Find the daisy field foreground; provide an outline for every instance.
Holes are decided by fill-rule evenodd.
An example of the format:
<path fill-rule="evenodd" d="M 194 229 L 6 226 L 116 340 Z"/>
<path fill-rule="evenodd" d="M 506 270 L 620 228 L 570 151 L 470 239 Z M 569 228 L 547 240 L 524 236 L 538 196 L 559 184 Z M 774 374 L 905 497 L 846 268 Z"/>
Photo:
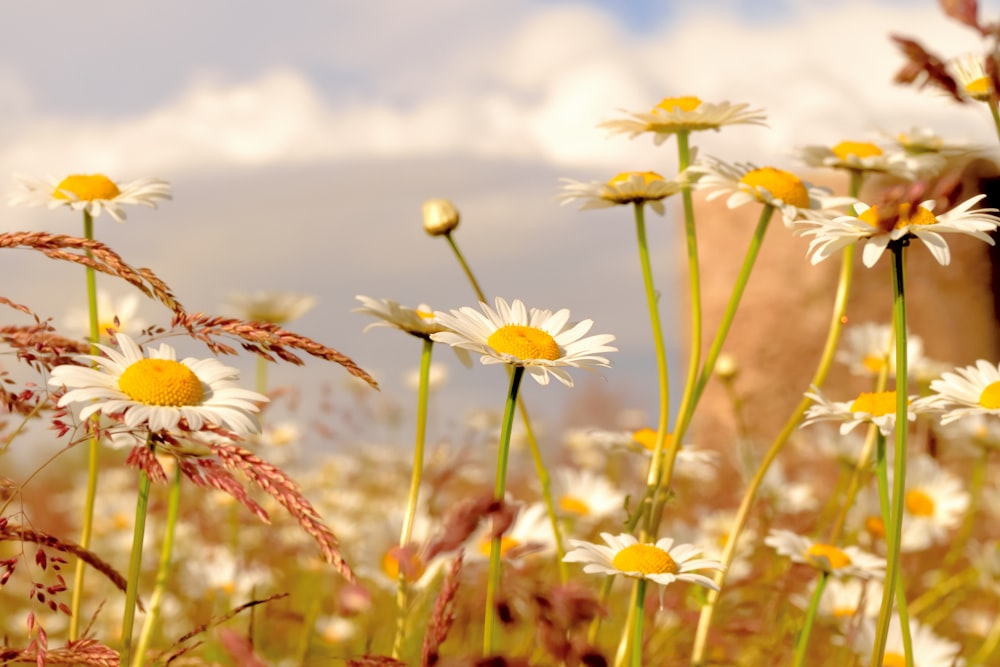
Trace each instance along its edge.
<path fill-rule="evenodd" d="M 161 177 L 119 181 L 107 175 L 18 176 L 9 204 L 48 208 L 54 225 L 82 218 L 81 234 L 3 232 L 0 247 L 78 266 L 80 308 L 62 321 L 40 304 L 18 304 L 4 296 L 2 453 L 10 463 L 0 478 L 0 662 L 71 665 L 587 665 L 764 665 L 950 667 L 1000 664 L 1000 552 L 995 453 L 1000 444 L 1000 344 L 991 288 L 976 267 L 995 269 L 997 150 L 903 124 L 891 138 L 821 138 L 796 150 L 797 169 L 773 166 L 777 156 L 700 156 L 703 133 L 768 132 L 768 114 L 750 102 L 710 101 L 686 93 L 594 122 L 613 141 L 649 142 L 659 168 L 612 174 L 599 183 L 566 178 L 553 194 L 561 205 L 613 211 L 635 229 L 635 318 L 650 324 L 642 349 L 585 311 L 485 289 L 460 245 L 461 230 L 474 224 L 448 199 L 427 199 L 421 212 L 428 243 L 445 244 L 470 292 L 467 303 L 426 305 L 363 294 L 346 307 L 376 345 L 408 345 L 415 351 L 414 423 L 404 423 L 369 372 L 332 346 L 294 332 L 295 322 L 316 304 L 316 296 L 275 291 L 238 294 L 217 315 L 190 311 L 154 270 L 136 267 L 111 247 L 115 227 L 136 211 L 169 218 L 173 189 Z M 951 59 L 901 35 L 900 84 L 912 85 L 915 101 L 932 96 L 979 108 L 1000 134 L 998 27 L 980 21 L 975 3 L 941 3 L 948 17 L 970 28 L 970 52 Z M 445 354 L 477 374 L 495 365 L 495 401 L 464 421 L 434 422 Z M 656 413 L 637 419 L 633 407 L 586 399 L 586 384 L 612 374 L 621 356 L 640 354 L 657 376 Z M 318 418 L 303 418 L 303 391 L 273 383 L 272 365 L 300 366 L 330 364 L 334 388 L 315 399 Z M 536 417 L 524 389 L 579 394 L 583 423 L 562 429 Z M 664 313 L 655 269 L 681 259 L 687 299 L 684 313 Z M 648 228 L 675 225 L 677 255 L 652 253 Z M 401 442 L 375 447 L 361 433 L 380 424 Z M 693 343 L 677 363 L 665 344 L 674 331 Z M 15 464 L 31 447 L 53 454 L 28 471 Z M 236 354 L 255 359 L 253 378 L 236 368 Z"/>

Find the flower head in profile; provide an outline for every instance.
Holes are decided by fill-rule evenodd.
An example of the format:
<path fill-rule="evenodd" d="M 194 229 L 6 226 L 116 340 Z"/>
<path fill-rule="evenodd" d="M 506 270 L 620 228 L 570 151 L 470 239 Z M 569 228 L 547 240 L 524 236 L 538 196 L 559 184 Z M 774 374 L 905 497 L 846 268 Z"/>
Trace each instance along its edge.
<path fill-rule="evenodd" d="M 862 173 L 877 173 L 888 174 L 909 180 L 916 176 L 919 164 L 913 161 L 904 150 L 886 150 L 872 142 L 842 141 L 834 146 L 814 145 L 803 147 L 800 151 L 800 158 L 807 166 L 837 169 Z"/>
<path fill-rule="evenodd" d="M 429 338 L 431 334 L 447 330 L 438 323 L 430 307 L 422 304 L 415 309 L 402 306 L 396 301 L 389 299 L 378 300 L 358 294 L 355 298 L 362 303 L 362 307 L 356 308 L 351 311 L 375 316 L 378 320 L 365 327 L 365 331 L 375 327 L 393 327 L 415 336 L 423 338 Z"/>
<path fill-rule="evenodd" d="M 993 87 L 989 76 L 986 70 L 986 58 L 983 54 L 973 53 L 957 57 L 948 62 L 947 69 L 955 81 L 961 95 L 966 99 L 985 103 L 990 101 L 993 93 Z"/>
<path fill-rule="evenodd" d="M 50 209 L 67 206 L 76 211 L 83 210 L 96 218 L 105 209 L 117 222 L 124 222 L 127 218 L 123 205 L 139 204 L 155 208 L 158 201 L 172 199 L 170 186 L 167 181 L 155 178 L 145 178 L 126 183 L 117 183 L 103 174 L 72 174 L 60 180 L 52 178 L 42 180 L 23 176 L 15 176 L 23 189 L 9 196 L 9 203 L 13 205 L 46 206 Z"/>
<path fill-rule="evenodd" d="M 781 211 L 786 226 L 790 227 L 795 220 L 799 218 L 803 209 L 819 213 L 835 207 L 845 206 L 857 200 L 849 197 L 834 197 L 829 190 L 815 186 L 803 181 L 793 173 L 772 167 L 761 167 L 748 163 L 731 165 L 712 158 L 695 163 L 688 171 L 700 176 L 696 182 L 696 188 L 712 190 L 707 197 L 709 201 L 728 194 L 727 207 L 731 209 L 754 201 L 777 208 Z"/>
<path fill-rule="evenodd" d="M 1000 223 L 995 208 L 971 209 L 986 196 L 981 194 L 967 200 L 942 215 L 934 215 L 935 200 L 926 200 L 915 206 L 910 201 L 872 206 L 862 203 L 854 204 L 854 215 L 846 215 L 832 219 L 808 218 L 796 223 L 810 228 L 798 232 L 804 236 L 812 236 L 808 251 L 811 263 L 815 265 L 841 249 L 862 239 L 866 241 L 863 251 L 863 262 L 866 267 L 873 267 L 890 243 L 904 239 L 917 239 L 923 242 L 940 265 L 950 264 L 950 251 L 942 233 L 962 233 L 994 245 L 994 240 L 987 233 L 994 231 Z"/>
<path fill-rule="evenodd" d="M 119 419 L 129 428 L 145 428 L 152 432 L 180 430 L 198 431 L 209 425 L 225 428 L 239 435 L 260 432 L 255 415 L 260 409 L 259 405 L 269 400 L 265 395 L 239 387 L 239 370 L 222 365 L 218 360 L 187 358 L 177 362 L 175 350 L 166 344 L 149 350 L 148 355 L 127 335 L 119 333 L 116 338 L 119 348 L 97 345 L 105 356 L 81 355 L 75 358 L 81 365 L 61 365 L 52 369 L 49 385 L 69 389 L 58 401 L 59 408 L 81 402 L 80 419 L 84 420 L 98 412 Z"/>
<path fill-rule="evenodd" d="M 976 361 L 975 364 L 944 373 L 930 384 L 931 395 L 923 399 L 930 408 L 944 413 L 939 421 L 945 425 L 957 420 L 974 415 L 1000 415 L 1000 366 L 982 359 Z"/>
<path fill-rule="evenodd" d="M 621 574 L 631 578 L 644 579 L 666 586 L 676 581 L 686 581 L 719 591 L 714 581 L 697 570 L 711 570 L 720 571 L 725 568 L 720 561 L 700 557 L 701 549 L 689 544 L 675 544 L 672 538 L 661 538 L 655 544 L 641 543 L 631 534 L 624 533 L 616 536 L 609 533 L 600 533 L 607 546 L 579 540 L 568 540 L 572 548 L 563 558 L 564 562 L 584 563 L 584 573 L 611 575 Z"/>
<path fill-rule="evenodd" d="M 856 577 L 864 579 L 873 578 L 880 579 L 884 577 L 886 563 L 884 559 L 852 546 L 841 548 L 828 544 L 815 542 L 809 538 L 787 530 L 772 529 L 763 542 L 775 549 L 778 554 L 790 557 L 793 562 L 807 564 L 836 577 Z"/>
<path fill-rule="evenodd" d="M 559 197 L 563 204 L 578 200 L 582 201 L 580 210 L 600 208 L 629 204 L 647 204 L 661 216 L 666 211 L 662 200 L 681 191 L 685 184 L 680 180 L 667 180 L 656 172 L 626 172 L 618 174 L 606 183 L 599 182 L 587 183 L 564 178 L 563 192 Z"/>
<path fill-rule="evenodd" d="M 765 125 L 765 114 L 760 110 L 750 109 L 748 104 L 707 103 L 694 96 L 667 97 L 647 112 L 627 112 L 627 118 L 602 122 L 598 126 L 606 129 L 613 134 L 626 133 L 632 138 L 647 132 L 652 133 L 655 145 L 663 143 L 669 136 L 682 132 L 709 130 L 718 130 L 724 125 L 741 124 Z"/>
<path fill-rule="evenodd" d="M 506 364 L 523 367 L 540 384 L 547 385 L 551 375 L 567 386 L 573 386 L 573 381 L 566 369 L 571 367 L 588 369 L 610 366 L 609 360 L 598 355 L 618 349 L 607 345 L 615 339 L 614 335 L 607 334 L 586 336 L 593 324 L 592 319 L 570 324 L 570 310 L 562 309 L 554 313 L 548 310 L 529 309 L 518 299 L 509 304 L 503 298 L 496 298 L 494 307 L 480 303 L 481 312 L 467 306 L 449 313 L 437 311 L 433 314 L 448 331 L 431 334 L 432 340 L 481 354 L 480 362 L 484 364 Z"/>
<path fill-rule="evenodd" d="M 148 326 L 147 322 L 136 315 L 140 304 L 140 297 L 133 292 L 114 299 L 107 290 L 99 289 L 96 294 L 97 308 L 99 316 L 98 329 L 102 341 L 107 342 L 111 339 L 109 331 L 115 333 L 122 331 L 131 334 L 137 334 Z M 90 319 L 87 307 L 70 308 L 62 323 L 69 333 L 82 337 L 90 337 Z"/>
<path fill-rule="evenodd" d="M 460 215 L 452 202 L 446 199 L 431 199 L 424 202 L 422 208 L 424 229 L 427 233 L 433 236 L 447 235 L 459 225 Z"/>
<path fill-rule="evenodd" d="M 864 392 L 852 401 L 840 402 L 829 401 L 813 386 L 814 391 L 804 395 L 816 402 L 805 414 L 804 426 L 820 421 L 833 420 L 842 422 L 840 429 L 841 434 L 847 434 L 861 423 L 874 423 L 884 436 L 888 436 L 896 426 L 896 391 Z M 917 412 L 913 401 L 909 401 L 908 420 L 915 421 Z"/>
<path fill-rule="evenodd" d="M 290 292 L 272 291 L 263 290 L 251 293 L 240 293 L 232 294 L 224 307 L 225 311 L 244 320 L 270 323 L 275 324 L 284 324 L 299 318 L 315 306 L 316 300 L 315 296 Z"/>
<path fill-rule="evenodd" d="M 836 360 L 847 365 L 853 374 L 870 377 L 877 377 L 887 365 L 890 378 L 895 376 L 895 359 L 894 334 L 892 325 L 873 322 L 866 322 L 848 326 L 844 331 L 843 344 L 834 356 Z M 929 366 L 924 357 L 923 339 L 918 335 L 907 333 L 907 355 L 908 371 L 911 378 L 923 375 L 921 370 Z"/>

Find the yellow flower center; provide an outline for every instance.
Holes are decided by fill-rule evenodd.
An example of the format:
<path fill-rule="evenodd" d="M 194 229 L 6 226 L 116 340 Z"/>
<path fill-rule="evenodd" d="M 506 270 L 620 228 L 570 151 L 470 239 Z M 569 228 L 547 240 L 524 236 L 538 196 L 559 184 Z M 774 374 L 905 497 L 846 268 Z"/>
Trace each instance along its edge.
<path fill-rule="evenodd" d="M 507 536 L 502 536 L 500 540 L 500 554 L 503 558 L 511 550 L 521 545 L 521 542 L 515 538 Z M 491 552 L 491 546 L 492 540 L 488 539 L 485 539 L 480 542 L 479 547 L 480 552 L 484 555 L 489 556 Z"/>
<path fill-rule="evenodd" d="M 936 224 L 938 220 L 931 211 L 922 206 L 915 206 L 905 202 L 899 205 L 896 211 L 895 221 L 890 217 L 880 215 L 878 206 L 872 206 L 857 217 L 873 227 L 888 231 L 893 227 L 899 229 L 907 226 Z"/>
<path fill-rule="evenodd" d="M 680 97 L 669 97 L 665 98 L 653 108 L 653 113 L 660 111 L 672 112 L 679 111 L 688 112 L 693 111 L 701 105 L 702 101 L 697 96 L 682 96 Z"/>
<path fill-rule="evenodd" d="M 204 397 L 204 389 L 201 381 L 191 369 L 177 361 L 162 359 L 142 359 L 132 364 L 123 372 L 118 381 L 119 389 L 135 401 L 146 405 L 167 406 L 183 406 L 200 404 Z"/>
<path fill-rule="evenodd" d="M 899 653 L 892 651 L 887 651 L 883 654 L 882 667 L 905 667 L 906 663 L 905 656 Z"/>
<path fill-rule="evenodd" d="M 805 558 L 811 563 L 824 570 L 828 569 L 835 570 L 850 565 L 852 561 L 848 555 L 838 548 L 831 545 L 820 543 L 815 543 L 808 548 L 804 554 Z"/>
<path fill-rule="evenodd" d="M 384 574 L 389 578 L 396 581 L 399 577 L 400 571 L 399 552 L 394 548 L 386 552 L 382 557 L 381 568 Z M 407 573 L 407 581 L 414 581 L 424 574 L 424 568 L 420 557 L 415 554 L 407 552 L 405 557 L 408 563 Z"/>
<path fill-rule="evenodd" d="M 644 428 L 633 432 L 633 439 L 649 451 L 654 451 L 656 445 L 657 435 L 657 431 L 650 428 Z M 664 448 L 670 447 L 672 439 L 672 434 L 667 433 L 665 437 Z"/>
<path fill-rule="evenodd" d="M 73 195 L 79 200 L 89 201 L 98 200 L 110 200 L 122 194 L 116 184 L 107 177 L 101 174 L 79 175 L 69 175 L 59 183 L 53 195 L 55 199 L 70 199 L 69 193 Z"/>
<path fill-rule="evenodd" d="M 984 100 L 990 97 L 992 87 L 989 78 L 984 76 L 971 81 L 965 85 L 965 92 L 977 100 Z"/>
<path fill-rule="evenodd" d="M 864 367 L 873 373 L 879 373 L 884 367 L 887 359 L 882 355 L 869 354 L 865 356 L 862 362 Z"/>
<path fill-rule="evenodd" d="M 623 572 L 640 572 L 644 574 L 662 574 L 666 573 L 675 574 L 679 571 L 677 565 L 669 553 L 653 545 L 645 544 L 633 544 L 619 551 L 612 560 L 612 566 Z"/>
<path fill-rule="evenodd" d="M 609 181 L 609 185 L 613 187 L 619 186 L 629 181 L 631 177 L 638 175 L 642 177 L 643 184 L 648 186 L 652 182 L 666 180 L 659 174 L 652 171 L 647 171 L 643 172 L 626 172 L 620 173 L 614 177 Z"/>
<path fill-rule="evenodd" d="M 519 325 L 505 325 L 491 334 L 487 340 L 487 344 L 497 352 L 510 355 L 522 361 L 542 359 L 552 361 L 558 359 L 561 355 L 560 348 L 551 335 L 543 330 L 534 327 Z"/>
<path fill-rule="evenodd" d="M 884 524 L 881 517 L 876 515 L 869 515 L 865 521 L 865 529 L 872 535 L 881 538 L 885 538 L 885 531 Z"/>
<path fill-rule="evenodd" d="M 809 208 L 810 202 L 808 192 L 802 181 L 797 177 L 789 172 L 770 167 L 765 167 L 758 169 L 751 170 L 740 179 L 741 183 L 745 184 L 753 188 L 762 188 L 766 190 L 776 199 L 780 200 L 789 205 L 799 208 Z"/>
<path fill-rule="evenodd" d="M 581 516 L 586 516 L 590 514 L 590 508 L 587 503 L 573 496 L 566 495 L 559 500 L 559 506 L 563 511 Z"/>
<path fill-rule="evenodd" d="M 896 391 L 886 391 L 884 392 L 863 392 L 851 403 L 850 410 L 855 413 L 861 412 L 866 413 L 874 417 L 884 416 L 895 412 L 896 406 Z"/>
<path fill-rule="evenodd" d="M 930 496 L 920 489 L 914 489 L 906 492 L 904 500 L 907 511 L 916 516 L 933 516 L 935 508 L 934 500 Z"/>
<path fill-rule="evenodd" d="M 846 618 L 853 617 L 857 610 L 856 607 L 850 606 L 835 606 L 832 611 L 832 615 L 836 618 Z"/>
<path fill-rule="evenodd" d="M 434 312 L 418 309 L 414 312 L 422 319 L 429 320 L 434 319 Z"/>
<path fill-rule="evenodd" d="M 841 160 L 846 160 L 851 156 L 862 158 L 882 155 L 882 150 L 874 144 L 867 142 L 842 141 L 832 148 L 832 152 Z"/>
<path fill-rule="evenodd" d="M 986 409 L 996 409 L 1000 408 L 1000 380 L 987 386 L 982 392 L 979 399 L 979 404 Z"/>

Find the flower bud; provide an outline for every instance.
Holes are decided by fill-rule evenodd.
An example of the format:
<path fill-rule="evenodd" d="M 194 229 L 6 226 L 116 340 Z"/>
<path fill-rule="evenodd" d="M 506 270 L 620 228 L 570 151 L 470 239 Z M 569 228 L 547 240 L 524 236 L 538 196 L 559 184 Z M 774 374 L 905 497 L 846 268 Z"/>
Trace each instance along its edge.
<path fill-rule="evenodd" d="M 458 226 L 460 217 L 458 212 L 450 201 L 445 199 L 432 199 L 424 202 L 423 209 L 424 229 L 431 235 L 446 235 Z"/>
<path fill-rule="evenodd" d="M 717 377 L 725 382 L 732 381 L 738 374 L 740 369 L 736 359 L 733 355 L 722 353 L 717 359 L 714 370 Z"/>

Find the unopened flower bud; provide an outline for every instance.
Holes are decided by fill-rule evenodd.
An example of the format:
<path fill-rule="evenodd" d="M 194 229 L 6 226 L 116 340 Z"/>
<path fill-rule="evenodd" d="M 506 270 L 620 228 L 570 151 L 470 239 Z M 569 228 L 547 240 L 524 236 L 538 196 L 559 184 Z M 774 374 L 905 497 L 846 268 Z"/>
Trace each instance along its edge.
<path fill-rule="evenodd" d="M 431 235 L 444 235 L 449 233 L 458 226 L 460 217 L 458 212 L 450 201 L 445 199 L 432 199 L 424 202 L 423 209 L 424 229 Z"/>
<path fill-rule="evenodd" d="M 733 381 L 739 372 L 739 366 L 734 356 L 725 353 L 718 356 L 714 370 L 717 377 L 725 382 Z"/>

